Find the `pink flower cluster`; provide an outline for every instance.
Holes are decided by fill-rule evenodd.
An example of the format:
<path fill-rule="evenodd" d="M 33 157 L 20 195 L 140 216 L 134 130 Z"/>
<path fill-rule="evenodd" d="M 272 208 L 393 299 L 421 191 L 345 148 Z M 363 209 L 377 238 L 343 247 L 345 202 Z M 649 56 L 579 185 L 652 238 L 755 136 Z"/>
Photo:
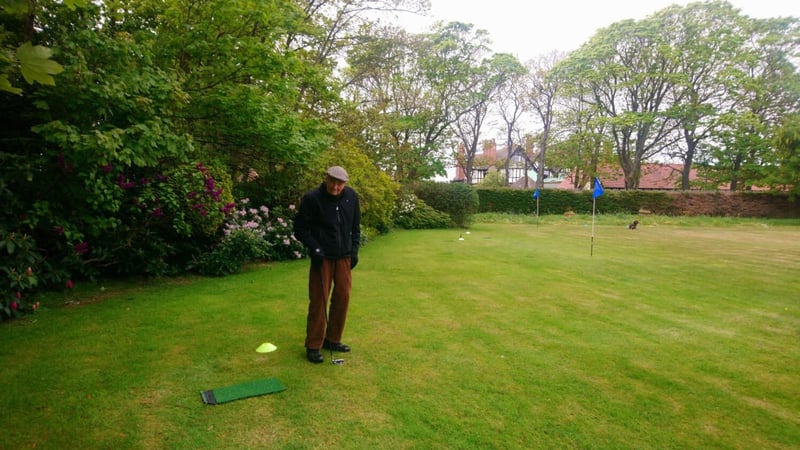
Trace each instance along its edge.
<path fill-rule="evenodd" d="M 263 205 L 257 208 L 248 206 L 250 200 L 246 198 L 239 201 L 241 207 L 229 216 L 223 229 L 225 236 L 229 236 L 233 233 L 243 231 L 253 234 L 271 244 L 276 258 L 294 258 L 299 259 L 303 257 L 302 246 L 293 234 L 292 221 L 281 216 L 280 207 L 277 213 L 273 213 L 268 207 Z M 290 214 L 295 211 L 295 206 L 291 204 L 288 208 Z"/>

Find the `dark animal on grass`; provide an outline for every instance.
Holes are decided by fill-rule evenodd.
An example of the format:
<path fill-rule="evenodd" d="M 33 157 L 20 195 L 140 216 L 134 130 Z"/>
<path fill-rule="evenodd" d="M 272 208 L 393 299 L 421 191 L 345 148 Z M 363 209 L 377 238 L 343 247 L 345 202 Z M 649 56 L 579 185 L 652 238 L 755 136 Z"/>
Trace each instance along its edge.
<path fill-rule="evenodd" d="M 628 229 L 635 230 L 637 227 L 639 223 L 639 221 L 637 220 L 635 220 L 628 225 Z"/>

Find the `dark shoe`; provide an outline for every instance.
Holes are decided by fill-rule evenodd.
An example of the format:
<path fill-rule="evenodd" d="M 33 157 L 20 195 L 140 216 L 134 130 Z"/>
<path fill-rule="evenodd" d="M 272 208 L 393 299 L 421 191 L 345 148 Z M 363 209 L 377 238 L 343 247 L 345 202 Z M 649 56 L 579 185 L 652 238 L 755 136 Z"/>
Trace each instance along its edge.
<path fill-rule="evenodd" d="M 309 361 L 316 364 L 321 363 L 324 361 L 322 354 L 321 354 L 320 350 L 316 349 L 307 349 L 307 357 Z"/>
<path fill-rule="evenodd" d="M 323 344 L 323 348 L 327 350 L 331 350 L 339 352 L 349 352 L 351 348 L 347 345 L 340 343 L 333 343 L 326 340 L 325 340 Z"/>

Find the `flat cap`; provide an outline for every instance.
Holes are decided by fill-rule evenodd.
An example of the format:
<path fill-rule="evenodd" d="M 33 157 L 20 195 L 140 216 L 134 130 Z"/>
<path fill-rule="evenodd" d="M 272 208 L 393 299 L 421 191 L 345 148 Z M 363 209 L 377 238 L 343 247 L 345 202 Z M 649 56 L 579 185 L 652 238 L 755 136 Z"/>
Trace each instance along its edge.
<path fill-rule="evenodd" d="M 349 180 L 348 174 L 344 168 L 340 166 L 333 166 L 328 168 L 326 172 L 327 175 L 338 180 L 345 181 L 345 182 Z"/>

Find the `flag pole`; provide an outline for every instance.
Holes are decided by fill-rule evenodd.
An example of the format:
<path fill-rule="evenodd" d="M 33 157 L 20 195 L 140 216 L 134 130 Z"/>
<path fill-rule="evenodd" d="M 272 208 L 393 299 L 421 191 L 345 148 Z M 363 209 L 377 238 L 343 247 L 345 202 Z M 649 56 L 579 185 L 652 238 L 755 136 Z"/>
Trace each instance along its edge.
<path fill-rule="evenodd" d="M 536 218 L 537 228 L 539 225 L 539 203 L 540 191 L 538 187 L 537 187 L 532 195 L 533 199 L 537 200 L 536 201 Z"/>
<path fill-rule="evenodd" d="M 595 212 L 596 198 L 593 194 L 593 199 L 592 218 L 591 235 L 590 252 L 590 256 L 593 256 L 594 231 L 595 223 Z"/>
<path fill-rule="evenodd" d="M 595 222 L 596 198 L 604 194 L 604 190 L 602 186 L 598 177 L 594 177 L 594 186 L 592 194 L 593 203 L 592 210 L 592 224 L 591 233 L 590 256 L 594 255 L 593 254 L 594 232 Z"/>

